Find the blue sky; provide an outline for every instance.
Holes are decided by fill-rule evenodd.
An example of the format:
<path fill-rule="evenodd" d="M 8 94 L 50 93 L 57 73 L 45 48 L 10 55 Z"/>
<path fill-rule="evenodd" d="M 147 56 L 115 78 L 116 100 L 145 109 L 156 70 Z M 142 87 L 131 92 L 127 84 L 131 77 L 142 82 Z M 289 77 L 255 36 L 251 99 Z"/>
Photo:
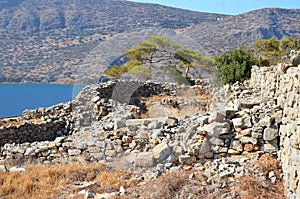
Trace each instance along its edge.
<path fill-rule="evenodd" d="M 278 7 L 283 8 L 300 8 L 300 0 L 133 0 L 131 1 L 150 3 L 155 3 L 163 5 L 193 10 L 205 12 L 209 12 L 227 14 L 235 15 L 262 8 Z"/>

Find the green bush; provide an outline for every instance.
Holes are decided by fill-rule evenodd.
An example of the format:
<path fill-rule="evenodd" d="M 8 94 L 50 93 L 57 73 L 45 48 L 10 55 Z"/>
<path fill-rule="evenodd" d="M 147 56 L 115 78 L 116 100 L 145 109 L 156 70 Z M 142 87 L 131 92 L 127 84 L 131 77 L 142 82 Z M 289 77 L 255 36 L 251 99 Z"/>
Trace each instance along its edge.
<path fill-rule="evenodd" d="M 252 66 L 257 64 L 257 60 L 252 53 L 244 48 L 239 47 L 223 54 L 216 58 L 215 59 L 215 65 L 219 74 L 220 77 L 223 84 L 232 84 L 236 82 L 236 81 L 240 81 L 241 82 L 251 77 L 251 70 Z"/>

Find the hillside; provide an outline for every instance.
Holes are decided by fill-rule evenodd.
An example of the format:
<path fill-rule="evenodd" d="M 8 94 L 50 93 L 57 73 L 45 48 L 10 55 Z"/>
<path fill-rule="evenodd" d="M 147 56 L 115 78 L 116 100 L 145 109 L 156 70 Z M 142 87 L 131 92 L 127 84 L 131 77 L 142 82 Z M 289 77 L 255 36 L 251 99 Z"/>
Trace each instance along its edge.
<path fill-rule="evenodd" d="M 212 23 L 208 22 L 197 25 L 190 28 L 185 33 L 191 37 L 205 49 L 205 53 L 209 55 L 217 55 L 225 51 L 241 45 L 253 45 L 256 40 L 267 39 L 273 37 L 277 39 L 284 37 L 291 37 L 300 38 L 300 24 L 298 23 L 300 20 L 300 9 L 280 9 L 271 8 L 267 9 L 262 9 L 253 11 L 240 15 L 227 17 L 222 20 L 216 21 Z"/>
<path fill-rule="evenodd" d="M 94 82 L 98 80 L 104 68 L 111 64 L 114 60 L 120 56 L 125 49 L 145 39 L 150 35 L 163 35 L 168 36 L 175 42 L 199 50 L 202 54 L 213 56 L 239 45 L 252 45 L 256 39 L 266 39 L 272 37 L 279 38 L 287 36 L 300 38 L 300 9 L 293 10 L 281 9 L 263 9 L 235 16 L 190 11 L 152 4 L 139 3 L 122 0 L 75 0 L 71 2 L 66 0 L 41 1 L 33 0 L 26 0 L 8 1 L 0 1 L 0 61 L 0 82 L 34 82 L 57 83 Z"/>

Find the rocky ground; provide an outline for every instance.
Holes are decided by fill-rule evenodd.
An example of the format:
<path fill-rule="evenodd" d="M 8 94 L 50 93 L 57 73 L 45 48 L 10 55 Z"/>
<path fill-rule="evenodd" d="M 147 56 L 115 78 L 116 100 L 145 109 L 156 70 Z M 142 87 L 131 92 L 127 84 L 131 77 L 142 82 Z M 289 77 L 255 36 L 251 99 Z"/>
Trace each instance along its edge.
<path fill-rule="evenodd" d="M 48 108 L 24 112 L 23 119 L 31 120 L 37 118 L 57 124 L 65 123 L 65 128 L 55 132 L 56 136 L 51 140 L 28 142 L 17 144 L 8 142 L 1 147 L 0 155 L 3 163 L 2 170 L 5 171 L 11 167 L 40 163 L 47 165 L 73 163 L 77 164 L 84 162 L 88 164 L 103 163 L 108 167 L 109 171 L 120 170 L 128 174 L 126 178 L 119 178 L 126 183 L 112 186 L 108 189 L 101 189 L 101 183 L 95 181 L 96 177 L 86 178 L 81 179 L 82 186 L 59 193 L 62 198 L 218 198 L 285 198 L 282 183 L 282 172 L 276 157 L 279 148 L 278 137 L 278 130 L 281 123 L 280 110 L 271 99 L 263 99 L 259 90 L 251 87 L 248 83 L 237 83 L 222 90 L 212 89 L 207 81 L 199 81 L 193 86 L 180 86 L 168 83 L 162 84 L 147 82 L 124 81 L 126 82 L 112 82 L 86 87 L 74 102 Z M 19 126 L 15 127 L 7 126 L 1 129 L 12 131 L 18 134 L 19 128 L 28 128 L 29 136 L 34 138 L 31 127 Z M 95 176 L 103 174 L 100 168 Z M 78 184 L 78 180 L 69 182 L 68 186 L 74 182 Z M 26 166 L 19 171 L 26 171 Z"/>

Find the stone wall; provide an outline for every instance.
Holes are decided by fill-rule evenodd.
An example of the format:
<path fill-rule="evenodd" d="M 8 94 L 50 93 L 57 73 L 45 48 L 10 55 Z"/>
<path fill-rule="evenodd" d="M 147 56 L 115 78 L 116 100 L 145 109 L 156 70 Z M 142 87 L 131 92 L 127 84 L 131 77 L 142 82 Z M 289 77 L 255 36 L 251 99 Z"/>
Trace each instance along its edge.
<path fill-rule="evenodd" d="M 276 103 L 274 105 L 273 115 L 279 120 L 281 120 L 279 132 L 280 140 L 280 150 L 278 154 L 284 172 L 285 182 L 290 198 L 300 198 L 300 186 L 299 182 L 300 174 L 300 67 L 290 67 L 285 74 L 275 68 L 263 68 L 253 67 L 251 82 L 252 86 L 262 90 L 262 97 L 275 99 Z"/>

